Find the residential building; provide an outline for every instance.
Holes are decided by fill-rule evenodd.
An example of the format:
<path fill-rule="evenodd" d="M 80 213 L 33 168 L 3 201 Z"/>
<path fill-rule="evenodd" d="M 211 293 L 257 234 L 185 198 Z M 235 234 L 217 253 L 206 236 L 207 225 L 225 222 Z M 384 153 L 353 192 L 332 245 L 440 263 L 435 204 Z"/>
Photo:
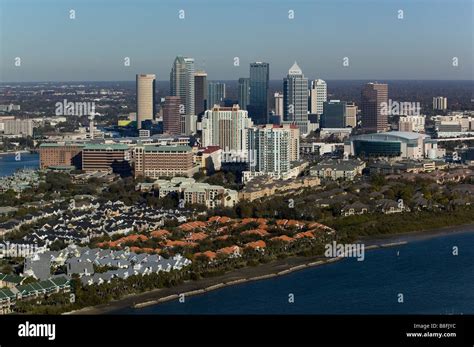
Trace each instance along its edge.
<path fill-rule="evenodd" d="M 442 96 L 437 96 L 439 97 L 433 97 L 433 110 L 438 110 L 445 111 L 447 108 L 447 98 Z"/>
<path fill-rule="evenodd" d="M 155 107 L 155 94 L 156 96 L 155 84 L 156 76 L 153 74 L 137 74 L 136 77 L 137 104 L 137 128 L 141 129 L 143 121 L 149 120 L 153 120 L 154 116 L 156 112 Z"/>
<path fill-rule="evenodd" d="M 351 181 L 355 179 L 355 177 L 362 174 L 362 170 L 365 168 L 366 164 L 359 159 L 343 159 L 345 160 L 337 159 L 336 160 L 330 159 L 325 159 L 320 162 L 314 166 L 310 168 L 310 175 L 315 176 L 321 179 L 338 180 L 346 180 Z"/>
<path fill-rule="evenodd" d="M 383 132 L 388 129 L 388 115 L 384 112 L 382 112 L 382 106 L 388 104 L 388 85 L 379 83 L 369 83 L 364 86 L 362 93 L 361 113 L 362 119 L 362 128 L 369 131 Z"/>
<path fill-rule="evenodd" d="M 3 121 L 4 125 L 4 129 L 3 131 L 5 135 L 21 135 L 25 137 L 28 136 L 33 136 L 33 121 L 28 119 L 18 119 L 10 120 L 8 119 Z"/>
<path fill-rule="evenodd" d="M 199 169 L 193 163 L 193 155 L 191 147 L 182 145 L 180 146 L 147 146 L 139 145 L 134 148 L 134 177 L 148 177 L 156 179 L 162 177 L 168 177 L 181 176 L 190 177 Z"/>

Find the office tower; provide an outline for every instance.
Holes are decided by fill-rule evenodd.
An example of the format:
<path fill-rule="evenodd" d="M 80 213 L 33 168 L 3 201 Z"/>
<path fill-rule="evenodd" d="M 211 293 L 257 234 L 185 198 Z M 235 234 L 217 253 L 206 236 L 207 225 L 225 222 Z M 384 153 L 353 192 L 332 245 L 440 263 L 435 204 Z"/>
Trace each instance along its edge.
<path fill-rule="evenodd" d="M 184 107 L 184 115 L 195 115 L 195 95 L 194 60 L 195 59 L 181 56 L 177 56 L 174 61 L 170 75 L 170 94 L 173 96 L 179 96 Z"/>
<path fill-rule="evenodd" d="M 308 119 L 308 80 L 304 76 L 301 69 L 295 62 L 289 71 L 287 76 L 284 80 L 283 103 L 284 120 L 294 122 L 306 122 Z"/>
<path fill-rule="evenodd" d="M 249 114 L 255 124 L 264 124 L 268 123 L 268 103 L 269 81 L 269 64 L 264 62 L 256 62 L 250 64 L 250 97 L 249 104 L 247 107 Z"/>
<path fill-rule="evenodd" d="M 275 103 L 275 115 L 282 116 L 283 116 L 283 109 L 284 105 L 283 100 L 283 94 L 278 92 L 277 91 L 274 95 Z"/>
<path fill-rule="evenodd" d="M 249 155 L 252 159 L 250 162 L 250 171 L 254 173 L 266 174 L 280 179 L 286 173 L 290 171 L 291 133 L 290 128 L 270 125 L 253 127 L 248 129 Z"/>
<path fill-rule="evenodd" d="M 354 102 L 350 104 L 346 104 L 346 115 L 345 126 L 355 128 L 357 125 L 357 107 Z"/>
<path fill-rule="evenodd" d="M 318 79 L 311 82 L 310 97 L 310 101 L 311 103 L 310 108 L 310 113 L 315 114 L 321 115 L 323 112 L 323 105 L 327 100 L 327 85 L 325 81 L 321 79 Z"/>
<path fill-rule="evenodd" d="M 176 96 L 166 96 L 163 108 L 163 132 L 174 135 L 179 135 L 182 133 L 181 124 L 180 103 L 181 105 L 180 97 Z"/>
<path fill-rule="evenodd" d="M 443 111 L 447 109 L 447 98 L 445 97 L 440 96 L 438 97 L 433 97 L 433 110 L 443 110 Z"/>
<path fill-rule="evenodd" d="M 153 74 L 137 74 L 136 77 L 137 103 L 137 127 L 139 130 L 142 126 L 142 122 L 148 120 L 153 120 L 155 113 L 155 84 L 156 76 Z"/>
<path fill-rule="evenodd" d="M 388 84 L 373 83 L 369 83 L 364 86 L 362 93 L 361 112 L 362 128 L 369 131 L 383 132 L 387 130 L 388 126 L 388 117 L 382 110 L 383 104 L 388 105 Z"/>
<path fill-rule="evenodd" d="M 208 85 L 208 109 L 212 109 L 215 105 L 220 105 L 223 101 L 226 95 L 225 90 L 225 85 L 224 83 L 216 82 L 210 82 Z"/>
<path fill-rule="evenodd" d="M 195 93 L 195 115 L 201 116 L 207 108 L 208 91 L 207 80 L 207 73 L 203 71 L 196 71 L 194 75 Z"/>
<path fill-rule="evenodd" d="M 241 110 L 237 104 L 232 107 L 221 107 L 217 106 L 205 112 L 202 121 L 202 147 L 215 146 L 219 146 L 223 152 L 224 162 L 229 154 L 233 154 L 239 156 L 247 156 L 247 129 L 253 125 L 252 121 L 249 117 L 247 111 Z"/>
<path fill-rule="evenodd" d="M 321 128 L 344 128 L 346 119 L 346 102 L 342 102 L 339 100 L 333 100 L 324 103 L 324 111 L 321 118 Z"/>
<path fill-rule="evenodd" d="M 193 161 L 193 153 L 191 147 L 183 145 L 173 146 L 162 146 L 146 145 L 148 146 L 139 145 L 134 148 L 134 177 L 147 177 L 157 179 L 163 176 L 169 177 L 180 176 L 191 177 L 195 173 Z"/>
<path fill-rule="evenodd" d="M 250 101 L 250 79 L 248 78 L 239 78 L 238 83 L 238 100 L 239 106 L 241 110 L 247 110 L 247 107 Z"/>
<path fill-rule="evenodd" d="M 44 143 L 39 146 L 40 166 L 41 169 L 46 169 L 50 167 L 64 167 L 75 166 L 77 170 L 82 168 L 82 150 L 84 146 L 83 144 L 69 143 L 60 144 L 58 143 Z"/>

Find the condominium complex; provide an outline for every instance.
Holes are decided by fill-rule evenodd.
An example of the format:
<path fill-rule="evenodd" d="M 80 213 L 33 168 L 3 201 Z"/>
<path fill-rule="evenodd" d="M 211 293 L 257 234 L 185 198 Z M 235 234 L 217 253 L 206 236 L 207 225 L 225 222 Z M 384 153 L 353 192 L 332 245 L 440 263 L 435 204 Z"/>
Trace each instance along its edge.
<path fill-rule="evenodd" d="M 44 169 L 52 167 L 68 167 L 73 166 L 77 168 L 77 169 L 81 169 L 82 165 L 82 150 L 84 146 L 83 144 L 69 143 L 60 144 L 56 143 L 45 143 L 40 145 L 39 149 L 40 161 L 40 168 Z"/>
<path fill-rule="evenodd" d="M 155 113 L 155 84 L 156 76 L 153 74 L 137 74 L 136 77 L 137 103 L 137 128 L 141 129 L 143 121 L 149 120 L 153 120 Z"/>
<path fill-rule="evenodd" d="M 362 125 L 364 130 L 382 132 L 388 130 L 388 123 L 387 114 L 381 111 L 383 106 L 388 104 L 388 84 L 372 83 L 367 83 L 362 90 L 362 101 L 361 105 Z"/>
<path fill-rule="evenodd" d="M 135 147 L 133 152 L 134 164 L 134 177 L 148 177 L 153 178 L 181 176 L 191 177 L 199 169 L 193 163 L 193 155 L 191 147 L 183 145 L 179 146 L 139 146 Z"/>
<path fill-rule="evenodd" d="M 215 107 L 206 111 L 202 121 L 202 144 L 204 147 L 211 146 L 219 146 L 223 151 L 224 157 L 231 156 L 239 156 L 239 158 L 245 157 L 247 153 L 247 129 L 253 125 L 252 121 L 249 117 L 247 111 L 241 110 L 237 104 L 232 107 Z M 237 158 L 234 157 L 229 159 L 235 160 Z"/>
<path fill-rule="evenodd" d="M 311 82 L 310 95 L 311 104 L 310 106 L 310 110 L 312 114 L 317 114 L 321 115 L 323 112 L 323 106 L 327 99 L 327 85 L 325 81 L 321 79 L 318 79 Z"/>

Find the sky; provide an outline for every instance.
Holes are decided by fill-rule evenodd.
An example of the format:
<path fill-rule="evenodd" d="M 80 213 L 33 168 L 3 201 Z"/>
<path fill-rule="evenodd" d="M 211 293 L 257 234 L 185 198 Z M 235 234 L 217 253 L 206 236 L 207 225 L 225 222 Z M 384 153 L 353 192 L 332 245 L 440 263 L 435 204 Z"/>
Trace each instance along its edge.
<path fill-rule="evenodd" d="M 249 62 L 262 61 L 270 63 L 270 79 L 283 79 L 293 62 L 297 61 L 306 77 L 329 79 L 366 79 L 473 80 L 474 40 L 473 0 L 21 0 L 0 0 L 0 82 L 57 81 L 113 81 L 134 80 L 137 73 L 155 73 L 158 80 L 169 80 L 169 74 L 175 55 L 182 55 L 195 58 L 197 68 L 206 70 L 209 80 L 229 80 L 249 76 Z M 123 65 L 126 57 L 130 57 L 130 66 Z M 21 66 L 15 66 L 16 57 L 21 58 Z M 70 10 L 75 10 L 75 19 L 70 19 Z M 184 19 L 179 18 L 180 10 L 184 10 Z M 399 19 L 399 10 L 403 10 L 403 19 Z M 289 19 L 290 11 L 294 11 L 294 19 Z M 457 58 L 458 66 L 453 66 L 453 58 Z M 349 65 L 343 66 L 345 56 Z"/>

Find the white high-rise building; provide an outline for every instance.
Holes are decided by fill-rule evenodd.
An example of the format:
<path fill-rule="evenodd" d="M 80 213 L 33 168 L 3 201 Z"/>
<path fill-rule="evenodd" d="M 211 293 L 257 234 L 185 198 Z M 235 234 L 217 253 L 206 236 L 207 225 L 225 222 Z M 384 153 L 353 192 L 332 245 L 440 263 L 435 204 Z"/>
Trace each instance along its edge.
<path fill-rule="evenodd" d="M 438 97 L 433 97 L 433 109 L 436 110 L 446 110 L 447 108 L 447 98 L 445 97 L 440 96 Z"/>
<path fill-rule="evenodd" d="M 284 81 L 283 101 L 284 105 L 284 120 L 294 122 L 308 122 L 308 79 L 304 77 L 301 68 L 295 62 L 288 71 L 288 74 Z"/>
<path fill-rule="evenodd" d="M 279 92 L 277 92 L 274 94 L 275 104 L 275 115 L 283 116 L 283 94 Z"/>
<path fill-rule="evenodd" d="M 154 118 L 155 110 L 155 84 L 156 76 L 153 74 L 137 74 L 136 77 L 137 103 L 137 128 L 141 129 L 143 121 L 147 120 L 151 120 Z"/>
<path fill-rule="evenodd" d="M 291 170 L 291 138 L 292 136 L 290 127 L 281 127 L 268 124 L 263 126 L 254 127 L 248 130 L 249 144 L 250 168 L 250 172 L 254 175 L 262 174 L 272 176 L 276 178 L 281 178 Z"/>
<path fill-rule="evenodd" d="M 238 105 L 231 107 L 222 107 L 216 106 L 211 109 L 206 111 L 201 122 L 202 126 L 202 147 L 213 146 L 219 146 L 222 150 L 223 162 L 239 159 L 245 159 L 248 153 L 247 148 L 247 129 L 253 126 L 252 120 L 248 116 L 248 112 L 240 109 Z"/>
<path fill-rule="evenodd" d="M 323 106 L 327 99 L 327 85 L 325 81 L 321 79 L 318 79 L 311 82 L 310 95 L 311 105 L 310 110 L 312 114 L 319 114 L 319 115 L 323 114 Z"/>
<path fill-rule="evenodd" d="M 177 56 L 174 61 L 170 75 L 170 92 L 171 96 L 179 96 L 184 107 L 184 115 L 195 115 L 195 77 L 194 60 L 195 59 L 181 56 Z"/>

